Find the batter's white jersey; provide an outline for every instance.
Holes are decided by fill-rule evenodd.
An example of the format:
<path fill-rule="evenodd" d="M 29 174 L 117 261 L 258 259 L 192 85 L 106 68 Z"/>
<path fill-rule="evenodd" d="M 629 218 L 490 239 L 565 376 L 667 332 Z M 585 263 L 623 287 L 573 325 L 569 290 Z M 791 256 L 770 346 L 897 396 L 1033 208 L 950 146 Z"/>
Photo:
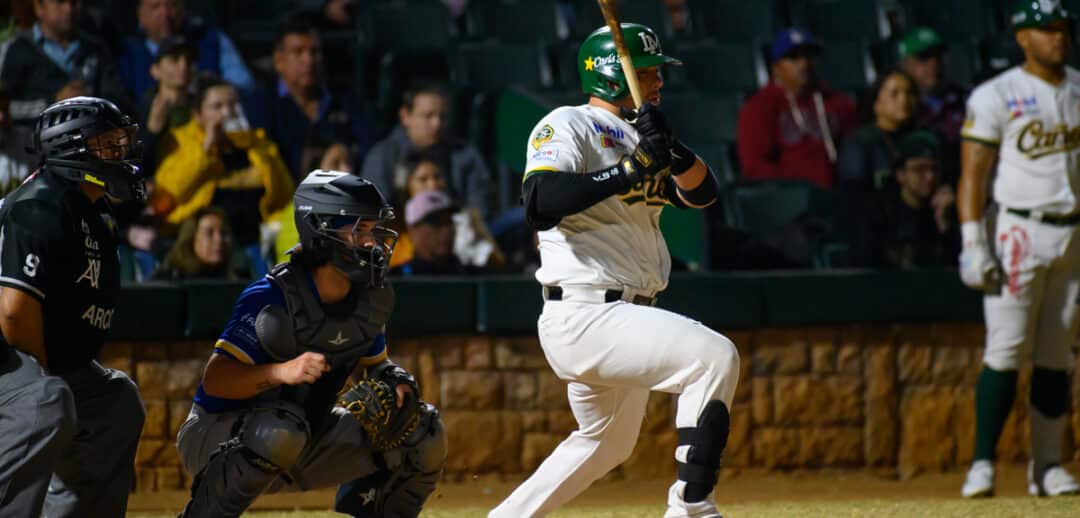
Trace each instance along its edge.
<path fill-rule="evenodd" d="M 670 256 L 659 226 L 660 213 L 667 202 L 666 173 L 662 173 L 642 188 L 608 198 L 579 213 L 565 217 L 553 228 L 538 233 L 541 264 L 535 278 L 543 285 L 631 288 L 645 292 L 660 292 L 666 287 L 670 270 Z M 599 107 L 583 105 L 557 108 L 538 122 L 527 145 L 526 176 L 551 171 L 574 173 L 594 172 L 615 165 L 620 157 L 633 151 L 639 139 L 636 129 L 623 119 Z"/>
<path fill-rule="evenodd" d="M 1080 78 L 1080 72 L 1066 66 L 1066 79 L 1061 85 L 1055 86 L 1027 72 L 1018 65 L 975 88 L 968 101 L 967 116 L 962 133 L 964 138 L 985 142 L 999 148 L 999 160 L 993 190 L 995 200 L 1005 207 L 1034 210 L 1056 214 L 1071 214 L 1076 211 L 1080 184 Z"/>

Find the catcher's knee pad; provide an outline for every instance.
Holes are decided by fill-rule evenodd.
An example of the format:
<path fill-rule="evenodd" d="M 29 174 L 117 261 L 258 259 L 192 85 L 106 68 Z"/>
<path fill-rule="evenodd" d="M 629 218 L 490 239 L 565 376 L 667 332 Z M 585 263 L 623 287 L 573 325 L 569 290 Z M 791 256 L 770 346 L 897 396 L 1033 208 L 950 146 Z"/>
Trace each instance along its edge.
<path fill-rule="evenodd" d="M 700 501 L 706 498 L 716 484 L 721 455 L 726 445 L 730 424 L 730 416 L 726 405 L 722 401 L 713 400 L 708 403 L 699 418 L 698 427 L 688 428 L 678 428 L 679 448 L 685 448 L 684 460 L 680 458 L 678 464 L 678 478 L 686 482 L 684 501 L 691 503 Z"/>
<path fill-rule="evenodd" d="M 306 421 L 301 416 L 301 412 L 290 406 L 278 406 L 269 408 L 256 408 L 246 415 L 236 436 L 221 445 L 206 465 L 196 476 L 192 486 L 192 498 L 181 516 L 185 518 L 238 517 L 281 473 L 294 465 L 310 436 Z"/>
<path fill-rule="evenodd" d="M 293 466 L 310 438 L 310 430 L 301 410 L 291 405 L 281 405 L 273 407 L 253 409 L 244 419 L 238 436 L 244 449 L 269 464 L 268 469 L 287 470 Z"/>
<path fill-rule="evenodd" d="M 1054 370 L 1035 367 L 1032 374 L 1030 393 L 1030 404 L 1044 416 L 1052 419 L 1065 415 L 1069 407 L 1069 375 L 1067 371 L 1061 370 Z"/>

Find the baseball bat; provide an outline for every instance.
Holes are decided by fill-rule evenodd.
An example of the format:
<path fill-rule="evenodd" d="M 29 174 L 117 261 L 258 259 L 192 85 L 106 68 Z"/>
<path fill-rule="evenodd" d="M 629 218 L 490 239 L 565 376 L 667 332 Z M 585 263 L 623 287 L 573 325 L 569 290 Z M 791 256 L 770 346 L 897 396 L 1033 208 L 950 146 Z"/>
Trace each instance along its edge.
<path fill-rule="evenodd" d="M 617 52 L 634 104 L 635 109 L 642 105 L 642 100 L 640 88 L 630 54 L 625 43 L 615 3 L 617 0 L 597 0 L 604 19 L 611 32 L 613 40 L 616 46 Z"/>

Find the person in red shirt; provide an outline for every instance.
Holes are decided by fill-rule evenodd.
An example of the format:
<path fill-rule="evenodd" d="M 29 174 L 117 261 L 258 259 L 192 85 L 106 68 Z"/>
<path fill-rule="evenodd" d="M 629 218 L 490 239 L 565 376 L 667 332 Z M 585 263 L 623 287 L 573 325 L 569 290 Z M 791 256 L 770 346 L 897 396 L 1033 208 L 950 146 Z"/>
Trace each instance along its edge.
<path fill-rule="evenodd" d="M 820 43 L 804 30 L 792 28 L 781 31 L 773 41 L 770 54 L 773 80 L 747 100 L 740 112 L 737 129 L 737 149 L 743 177 L 756 180 L 787 178 L 804 179 L 824 188 L 832 187 L 838 146 L 844 133 L 856 124 L 855 102 L 848 96 L 830 89 L 816 77 L 814 62 L 821 49 Z"/>

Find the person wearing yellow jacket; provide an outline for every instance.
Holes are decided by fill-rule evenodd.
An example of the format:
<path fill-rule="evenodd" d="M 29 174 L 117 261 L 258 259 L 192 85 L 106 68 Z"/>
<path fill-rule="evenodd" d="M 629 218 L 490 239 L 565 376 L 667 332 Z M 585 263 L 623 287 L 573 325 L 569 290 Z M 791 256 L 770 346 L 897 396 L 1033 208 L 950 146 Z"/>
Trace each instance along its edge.
<path fill-rule="evenodd" d="M 243 115 L 236 89 L 230 84 L 214 76 L 200 76 L 196 81 L 195 116 L 185 125 L 172 129 L 162 149 L 155 178 L 156 186 L 154 209 L 171 226 L 177 226 L 201 208 L 211 205 L 224 209 L 236 234 L 236 242 L 242 246 L 258 244 L 259 238 L 259 225 L 288 204 L 295 187 L 276 146 L 261 129 L 249 129 Z"/>

